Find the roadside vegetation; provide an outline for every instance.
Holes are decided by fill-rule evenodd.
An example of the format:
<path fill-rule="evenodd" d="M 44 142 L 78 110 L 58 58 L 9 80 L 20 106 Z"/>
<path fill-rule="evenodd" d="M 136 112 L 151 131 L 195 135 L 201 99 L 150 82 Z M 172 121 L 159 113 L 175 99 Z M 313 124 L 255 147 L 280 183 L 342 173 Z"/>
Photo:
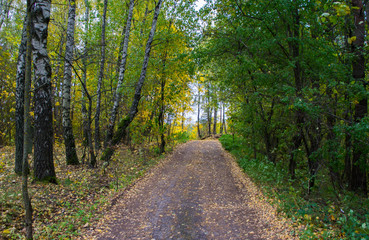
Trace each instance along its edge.
<path fill-rule="evenodd" d="M 284 166 L 287 163 L 282 161 L 275 165 L 262 155 L 258 155 L 256 159 L 252 157 L 252 150 L 247 142 L 241 137 L 233 135 L 223 135 L 220 140 L 224 148 L 228 151 L 236 158 L 239 165 L 245 172 L 259 187 L 269 199 L 270 203 L 276 205 L 279 212 L 292 220 L 302 239 L 369 239 L 369 201 L 366 197 L 361 197 L 349 191 L 338 192 L 333 189 L 326 177 L 327 173 L 323 171 L 317 175 L 317 180 L 320 184 L 310 195 L 306 194 L 308 181 L 307 172 L 307 166 L 302 167 L 295 180 L 291 180 Z"/>

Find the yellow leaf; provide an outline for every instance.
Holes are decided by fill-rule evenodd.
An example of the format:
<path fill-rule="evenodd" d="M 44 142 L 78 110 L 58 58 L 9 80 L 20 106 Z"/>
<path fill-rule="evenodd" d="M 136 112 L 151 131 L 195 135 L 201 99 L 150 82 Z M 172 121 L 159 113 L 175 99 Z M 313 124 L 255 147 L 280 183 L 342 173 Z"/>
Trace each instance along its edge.
<path fill-rule="evenodd" d="M 351 44 L 355 41 L 356 41 L 357 37 L 356 36 L 352 36 L 354 37 L 348 38 L 348 43 Z"/>
<path fill-rule="evenodd" d="M 30 116 L 34 117 L 34 112 L 29 112 Z"/>
<path fill-rule="evenodd" d="M 56 101 L 55 106 L 60 106 L 60 104 L 61 103 L 57 102 Z"/>
<path fill-rule="evenodd" d="M 4 231 L 3 229 L 3 234 L 10 234 L 11 232 L 11 230 L 9 229 L 5 229 Z"/>

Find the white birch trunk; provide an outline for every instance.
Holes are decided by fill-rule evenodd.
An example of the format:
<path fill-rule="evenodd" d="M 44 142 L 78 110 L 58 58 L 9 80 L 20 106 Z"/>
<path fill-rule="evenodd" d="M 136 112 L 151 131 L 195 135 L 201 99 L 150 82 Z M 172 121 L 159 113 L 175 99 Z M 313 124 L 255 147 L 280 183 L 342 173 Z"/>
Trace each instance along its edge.
<path fill-rule="evenodd" d="M 141 96 L 141 92 L 146 76 L 147 70 L 152 44 L 156 30 L 157 22 L 159 16 L 160 10 L 163 0 L 159 0 L 155 8 L 154 16 L 153 18 L 152 25 L 148 40 L 146 46 L 144 59 L 139 80 L 136 86 L 134 98 L 127 117 L 123 118 L 119 123 L 118 130 L 115 134 L 113 139 L 109 142 L 109 146 L 105 150 L 102 157 L 102 161 L 109 161 L 114 152 L 114 146 L 118 144 L 121 140 L 125 136 L 127 128 L 133 120 L 138 111 L 138 106 Z"/>
<path fill-rule="evenodd" d="M 79 163 L 78 158 L 76 152 L 75 142 L 73 132 L 71 118 L 70 114 L 71 96 L 72 65 L 73 59 L 74 37 L 75 22 L 76 4 L 75 0 L 70 0 L 68 18 L 67 35 L 65 58 L 63 89 L 63 130 L 65 149 L 66 157 L 66 161 L 68 165 L 78 165 Z"/>
<path fill-rule="evenodd" d="M 133 14 L 134 4 L 134 0 L 130 0 L 129 10 L 127 19 L 125 35 L 124 36 L 124 41 L 123 45 L 122 58 L 119 69 L 118 81 L 115 94 L 114 97 L 114 102 L 110 117 L 107 133 L 105 141 L 105 147 L 108 146 L 113 136 L 114 132 L 114 128 L 118 112 L 119 104 L 121 97 L 121 90 L 125 75 L 126 68 L 127 56 L 129 41 L 131 25 Z"/>
<path fill-rule="evenodd" d="M 103 19 L 102 23 L 101 44 L 101 53 L 100 68 L 98 81 L 97 92 L 96 114 L 95 119 L 95 149 L 98 151 L 100 148 L 100 123 L 101 103 L 101 91 L 104 73 L 105 57 L 105 46 L 106 42 L 105 39 L 106 19 L 106 14 L 107 10 L 108 0 L 104 0 Z"/>

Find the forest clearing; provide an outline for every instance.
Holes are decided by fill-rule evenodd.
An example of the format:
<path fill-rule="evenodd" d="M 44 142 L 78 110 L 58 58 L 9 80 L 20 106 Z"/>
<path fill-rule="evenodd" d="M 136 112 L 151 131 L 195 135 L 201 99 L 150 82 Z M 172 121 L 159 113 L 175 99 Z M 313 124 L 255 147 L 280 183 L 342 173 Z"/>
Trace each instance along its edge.
<path fill-rule="evenodd" d="M 104 239 L 105 233 L 128 238 L 185 239 L 293 238 L 308 239 L 369 239 L 369 218 L 368 177 L 369 169 L 368 64 L 369 0 L 258 0 L 122 0 L 0 0 L 0 239 L 76 239 L 90 236 Z M 127 220 L 124 232 L 108 231 L 103 224 L 105 217 L 126 199 L 120 217 Z M 155 212 L 135 214 L 128 209 L 148 207 Z M 137 233 L 135 227 L 143 221 L 144 231 Z M 142 197 L 130 193 L 142 189 Z M 110 219 L 112 223 L 120 226 L 120 220 Z M 233 156 L 228 156 L 218 142 Z M 136 201 L 130 203 L 128 192 Z M 224 185 L 224 190 L 212 192 Z M 163 171 L 160 177 L 153 173 Z M 168 203 L 168 211 L 163 207 Z"/>

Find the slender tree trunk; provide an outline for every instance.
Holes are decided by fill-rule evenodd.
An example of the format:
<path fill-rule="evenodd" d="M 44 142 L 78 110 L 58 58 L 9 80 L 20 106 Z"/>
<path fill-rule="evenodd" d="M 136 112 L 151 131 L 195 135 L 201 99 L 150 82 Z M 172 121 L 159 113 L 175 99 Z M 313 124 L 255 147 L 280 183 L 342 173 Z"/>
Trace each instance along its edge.
<path fill-rule="evenodd" d="M 113 138 L 109 145 L 105 150 L 102 157 L 102 161 L 109 161 L 115 150 L 114 148 L 121 140 L 121 139 L 125 137 L 127 127 L 128 127 L 133 120 L 136 115 L 138 111 L 138 107 L 141 96 L 141 92 L 146 76 L 147 70 L 152 44 L 156 30 L 157 21 L 159 16 L 160 10 L 163 0 L 159 0 L 155 8 L 154 16 L 153 18 L 151 30 L 149 36 L 146 46 L 144 59 L 139 80 L 136 86 L 135 93 L 128 115 L 120 121 L 117 132 L 115 133 Z"/>
<path fill-rule="evenodd" d="M 63 36 L 61 36 L 59 50 L 58 62 L 54 73 L 54 82 L 56 86 L 54 93 L 53 103 L 54 107 L 54 113 L 55 125 L 54 123 L 55 136 L 58 137 L 62 136 L 63 129 L 62 124 L 62 107 L 60 104 L 62 101 L 62 97 L 60 97 L 62 92 L 62 82 L 60 79 L 60 70 L 62 67 L 62 61 L 61 60 L 63 52 L 64 41 L 65 41 Z M 55 102 L 58 102 L 59 106 L 56 106 Z"/>
<path fill-rule="evenodd" d="M 19 47 L 19 51 L 17 67 L 16 82 L 16 111 L 15 115 L 16 117 L 16 121 L 15 126 L 16 124 L 15 145 L 16 149 L 15 156 L 15 171 L 18 175 L 22 174 L 23 156 L 24 131 L 24 90 L 26 65 L 27 43 L 27 28 L 28 24 L 27 19 L 28 18 L 26 15 L 24 23 L 22 34 L 22 39 Z"/>
<path fill-rule="evenodd" d="M 83 98 L 82 108 L 83 118 L 83 128 L 84 140 L 87 148 L 88 145 L 89 151 L 89 166 L 91 167 L 95 167 L 97 162 L 96 163 L 96 158 L 93 145 L 92 138 L 91 124 L 92 122 L 92 98 L 88 92 L 87 87 L 87 50 L 88 42 L 87 37 L 86 35 L 85 42 L 85 49 L 84 53 L 85 55 L 82 61 L 83 61 L 83 77 L 82 82 L 83 92 L 82 90 Z M 85 12 L 85 24 L 86 34 L 88 33 L 89 27 L 89 4 L 88 0 L 85 0 L 86 11 Z M 87 97 L 89 102 L 89 108 L 87 112 L 86 106 L 86 102 L 85 98 Z"/>
<path fill-rule="evenodd" d="M 34 177 L 36 180 L 45 181 L 56 183 L 56 178 L 53 159 L 53 125 L 52 102 L 51 77 L 51 66 L 47 51 L 48 24 L 50 20 L 50 8 L 51 2 L 48 0 L 36 0 L 31 10 L 32 14 L 33 32 L 32 43 L 35 78 L 34 87 L 34 114 L 35 118 L 34 123 L 35 127 L 34 140 Z"/>
<path fill-rule="evenodd" d="M 362 84 L 364 89 L 366 88 L 365 77 L 365 60 L 364 56 L 365 28 L 365 16 L 364 12 L 363 3 L 361 0 L 352 0 L 352 6 L 356 8 L 353 9 L 354 21 L 354 36 L 356 36 L 356 40 L 352 43 L 355 56 L 353 62 L 353 77 L 357 82 Z M 366 176 L 367 158 L 365 153 L 361 146 L 363 144 L 358 140 L 356 140 L 353 145 L 353 160 L 350 187 L 353 191 L 362 192 L 366 197 L 367 193 L 367 178 Z M 367 116 L 368 110 L 368 101 L 367 97 L 363 97 L 355 107 L 355 111 L 354 118 L 355 122 L 360 123 L 361 119 Z"/>
<path fill-rule="evenodd" d="M 211 134 L 211 130 L 212 116 L 212 110 L 210 106 L 208 109 L 208 136 L 212 135 Z"/>
<path fill-rule="evenodd" d="M 29 196 L 28 189 L 28 175 L 29 171 L 28 156 L 28 149 L 30 142 L 28 140 L 30 132 L 30 118 L 29 114 L 30 110 L 30 99 L 31 73 L 32 52 L 31 37 L 31 0 L 27 0 L 27 5 L 26 38 L 26 45 L 25 70 L 25 75 L 23 79 L 24 87 L 24 112 L 23 110 L 24 118 L 24 132 L 19 134 L 24 134 L 23 143 L 24 148 L 23 149 L 22 162 L 23 160 L 22 169 L 22 193 L 25 211 L 25 219 L 26 239 L 33 239 L 32 214 L 32 209 L 31 200 Z"/>
<path fill-rule="evenodd" d="M 225 105 L 223 102 L 223 124 L 222 124 L 224 129 L 224 133 L 227 134 L 227 128 L 225 118 Z"/>
<path fill-rule="evenodd" d="M 166 74 L 165 70 L 166 66 L 166 58 L 167 53 L 166 52 L 163 61 L 163 75 L 161 81 L 160 103 L 160 109 L 158 119 L 159 125 L 159 129 L 161 137 L 160 152 L 161 154 L 165 152 L 165 143 L 166 145 L 165 138 L 165 134 L 164 136 L 165 129 L 164 125 L 165 103 L 165 94 Z"/>
<path fill-rule="evenodd" d="M 107 10 L 108 0 L 104 0 L 103 19 L 102 25 L 101 42 L 101 53 L 100 68 L 98 81 L 97 92 L 96 114 L 95 119 L 95 148 L 97 152 L 100 148 L 100 115 L 101 109 L 100 111 L 101 105 L 101 91 L 104 74 L 105 56 L 105 49 L 106 43 L 105 39 L 106 19 L 106 14 Z"/>
<path fill-rule="evenodd" d="M 217 113 L 218 111 L 217 107 L 217 103 L 214 108 L 214 121 L 213 130 L 213 134 L 216 135 L 217 133 Z"/>
<path fill-rule="evenodd" d="M 73 128 L 71 118 L 71 91 L 72 69 L 73 56 L 74 40 L 75 18 L 76 10 L 76 4 L 75 0 L 70 0 L 68 17 L 67 36 L 65 56 L 64 76 L 63 89 L 63 131 L 65 148 L 66 156 L 66 161 L 68 165 L 78 165 L 79 161 L 77 156 L 75 142 L 73 132 Z"/>
<path fill-rule="evenodd" d="M 119 107 L 119 103 L 121 98 L 121 90 L 125 75 L 126 68 L 127 56 L 129 41 L 131 27 L 132 17 L 133 19 L 134 0 L 130 0 L 129 10 L 127 19 L 125 35 L 124 36 L 124 41 L 122 55 L 122 59 L 120 65 L 118 79 L 118 81 L 114 98 L 114 102 L 110 117 L 107 133 L 105 141 L 105 147 L 106 147 L 111 144 L 110 143 L 112 139 L 114 132 L 114 128 Z"/>
<path fill-rule="evenodd" d="M 84 55 L 82 61 L 83 67 L 82 65 L 82 70 L 83 74 L 82 79 L 83 84 L 86 88 L 87 84 L 87 54 L 88 39 L 87 35 L 89 30 L 89 4 L 88 0 L 85 0 L 85 26 L 84 47 Z M 89 132 L 90 128 L 88 121 L 88 112 L 86 106 L 86 92 L 82 89 L 82 94 L 81 109 L 83 122 L 82 127 L 83 125 L 83 141 L 84 151 L 85 153 L 85 149 L 89 146 L 88 137 Z M 83 165 L 84 161 L 82 158 L 82 163 Z"/>
<path fill-rule="evenodd" d="M 223 124 L 222 111 L 223 113 L 222 108 L 222 101 L 220 104 L 220 112 L 219 116 L 220 130 L 220 135 L 224 134 L 223 133 Z"/>
<path fill-rule="evenodd" d="M 197 116 L 197 126 L 198 138 L 201 139 L 200 123 L 200 119 L 201 103 L 200 86 L 198 85 L 198 99 L 197 103 L 198 103 L 197 109 L 198 107 Z"/>

